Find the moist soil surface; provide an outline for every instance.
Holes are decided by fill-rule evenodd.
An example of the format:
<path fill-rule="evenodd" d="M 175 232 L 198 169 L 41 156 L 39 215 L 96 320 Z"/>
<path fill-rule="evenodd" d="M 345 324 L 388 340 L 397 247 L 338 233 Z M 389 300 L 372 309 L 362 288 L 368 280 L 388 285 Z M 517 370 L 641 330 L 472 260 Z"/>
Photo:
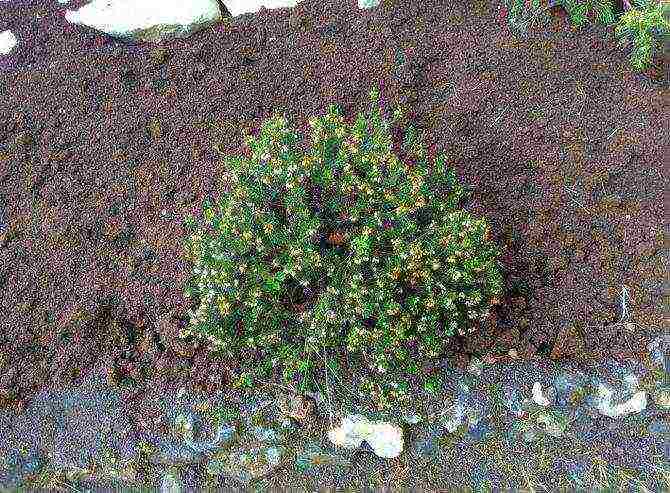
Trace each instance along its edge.
<path fill-rule="evenodd" d="M 662 156 L 668 156 L 668 60 L 659 53 L 652 68 L 637 75 L 629 65 L 627 48 L 617 46 L 612 29 L 601 25 L 573 29 L 561 9 L 552 9 L 545 22 L 518 36 L 500 19 L 499 6 L 485 2 L 394 2 L 368 10 L 358 9 L 355 0 L 306 0 L 293 9 L 266 10 L 223 21 L 185 39 L 152 44 L 120 41 L 85 26 L 69 25 L 63 16 L 66 6 L 35 1 L 4 3 L 0 30 L 11 29 L 19 40 L 14 52 L 0 58 L 0 248 L 0 406 L 22 406 L 42 387 L 79 382 L 95 365 L 106 364 L 111 383 L 129 382 L 139 400 L 146 390 L 182 385 L 210 393 L 228 387 L 237 362 L 217 358 L 207 344 L 177 338 L 193 303 L 182 294 L 193 267 L 184 259 L 185 215 L 201 215 L 203 201 L 226 192 L 222 154 L 243 155 L 242 128 L 254 133 L 275 110 L 286 112 L 294 128 L 305 137 L 309 118 L 325 114 L 329 103 L 340 105 L 348 122 L 369 108 L 369 90 L 379 84 L 386 117 L 400 104 L 406 112 L 399 129 L 411 123 L 422 131 L 430 160 L 442 152 L 472 195 L 461 207 L 490 221 L 492 238 L 501 246 L 506 292 L 489 331 L 454 340 L 445 358 L 464 368 L 471 355 L 512 354 L 517 358 L 570 359 L 585 367 L 608 358 L 642 358 L 649 341 L 663 331 L 664 316 L 661 301 L 668 260 L 664 253 Z M 396 129 L 394 149 L 398 150 L 402 134 Z"/>

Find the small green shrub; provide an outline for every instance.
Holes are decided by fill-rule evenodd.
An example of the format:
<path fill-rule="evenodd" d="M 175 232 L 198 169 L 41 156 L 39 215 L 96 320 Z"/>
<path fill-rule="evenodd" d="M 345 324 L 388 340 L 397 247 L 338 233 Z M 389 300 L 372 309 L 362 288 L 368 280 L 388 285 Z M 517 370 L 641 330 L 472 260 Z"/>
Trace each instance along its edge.
<path fill-rule="evenodd" d="M 670 7 L 667 3 L 656 0 L 631 0 L 629 9 L 619 18 L 618 22 L 615 21 L 612 0 L 561 0 L 568 12 L 572 23 L 579 27 L 586 23 L 590 12 L 598 22 L 610 26 L 615 24 L 615 37 L 619 39 L 619 45 L 625 47 L 632 41 L 634 48 L 631 52 L 630 57 L 631 66 L 637 71 L 645 70 L 650 65 L 653 53 L 660 47 L 661 41 L 667 41 L 670 30 L 670 25 L 667 14 Z"/>
<path fill-rule="evenodd" d="M 598 22 L 609 26 L 615 23 L 614 14 L 614 6 L 612 0 L 561 0 L 561 3 L 565 8 L 570 18 L 571 23 L 579 27 L 585 25 L 588 19 L 589 15 L 593 16 Z"/>
<path fill-rule="evenodd" d="M 653 53 L 658 50 L 662 42 L 666 42 L 670 33 L 670 24 L 668 20 L 668 12 L 670 7 L 667 3 L 656 0 L 631 0 L 629 9 L 616 21 L 614 15 L 612 0 L 561 0 L 570 16 L 571 22 L 578 27 L 583 26 L 587 21 L 589 13 L 593 15 L 597 21 L 608 26 L 615 25 L 615 36 L 619 41 L 619 45 L 625 47 L 632 42 L 634 47 L 630 55 L 630 64 L 638 72 L 647 69 L 651 63 Z"/>
<path fill-rule="evenodd" d="M 620 19 L 615 29 L 615 35 L 619 40 L 619 45 L 626 47 L 632 39 L 634 47 L 630 55 L 630 63 L 638 72 L 646 69 L 651 63 L 653 54 L 663 45 L 667 47 L 670 34 L 670 3 L 653 0 L 633 0 L 632 4 L 636 7 L 626 12 Z"/>
<path fill-rule="evenodd" d="M 249 366 L 267 374 L 279 369 L 287 381 L 305 381 L 317 369 L 324 370 L 325 352 L 346 352 L 374 373 L 403 372 L 417 361 L 439 356 L 450 336 L 467 334 L 479 328 L 503 290 L 497 248 L 490 240 L 487 222 L 456 208 L 466 193 L 441 155 L 431 166 L 412 132 L 407 132 L 403 149 L 416 151 L 416 163 L 402 163 L 391 151 L 389 124 L 381 119 L 379 108 L 347 126 L 335 105 L 330 105 L 326 117 L 311 120 L 313 146 L 309 155 L 299 156 L 296 135 L 287 129 L 285 118 L 277 115 L 265 122 L 257 138 L 243 134 L 252 157 L 225 157 L 232 189 L 215 205 L 208 201 L 204 204 L 204 227 L 198 227 L 192 215 L 184 221 L 191 233 L 185 242 L 188 259 L 194 263 L 194 273 L 184 293 L 195 300 L 198 308 L 189 312 L 192 321 L 183 334 L 208 338 L 223 355 L 253 362 Z M 374 89 L 369 95 L 376 102 L 379 93 Z M 239 380 L 249 384 L 249 372 Z M 403 114 L 399 108 L 394 114 L 396 120 Z"/>
<path fill-rule="evenodd" d="M 670 33 L 670 3 L 656 0 L 631 0 L 629 9 L 616 21 L 613 0 L 559 0 L 551 6 L 563 6 L 569 16 L 571 23 L 577 27 L 582 27 L 592 19 L 602 24 L 615 27 L 615 36 L 619 41 L 620 46 L 624 47 L 631 43 L 635 46 L 630 55 L 630 64 L 637 72 L 642 71 L 649 67 L 653 55 L 663 43 L 667 44 Z M 516 32 L 522 34 L 535 22 L 545 16 L 549 6 L 541 6 L 539 0 L 504 0 L 506 17 L 511 28 Z"/>
<path fill-rule="evenodd" d="M 526 34 L 529 28 L 535 23 L 548 20 L 547 7 L 542 7 L 539 0 L 504 0 L 504 14 L 511 29 L 518 34 Z"/>

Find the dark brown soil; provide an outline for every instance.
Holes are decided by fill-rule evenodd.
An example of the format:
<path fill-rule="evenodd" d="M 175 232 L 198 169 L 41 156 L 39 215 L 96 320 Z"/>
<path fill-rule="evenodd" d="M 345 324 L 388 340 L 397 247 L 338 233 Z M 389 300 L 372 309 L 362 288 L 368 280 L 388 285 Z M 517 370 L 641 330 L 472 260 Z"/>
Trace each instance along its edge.
<path fill-rule="evenodd" d="M 503 248 L 507 296 L 500 305 L 493 331 L 455 344 L 449 357 L 461 364 L 469 354 L 504 354 L 515 348 L 519 357 L 576 358 L 585 365 L 604 358 L 642 355 L 649 339 L 663 331 L 662 291 L 666 275 L 662 159 L 668 157 L 668 60 L 655 59 L 656 67 L 638 76 L 629 66 L 627 50 L 617 46 L 611 29 L 601 26 L 572 30 L 563 14 L 553 11 L 551 22 L 520 38 L 510 33 L 492 2 L 397 2 L 359 11 L 355 0 L 306 0 L 294 9 L 265 10 L 216 25 L 186 39 L 154 44 L 120 42 L 86 27 L 68 25 L 62 15 L 66 7 L 35 1 L 3 3 L 0 30 L 12 29 L 19 41 L 14 53 L 0 58 L 0 202 L 8 226 L 0 232 L 0 405 L 22 404 L 39 388 L 57 382 L 75 382 L 97 362 L 107 361 L 112 381 L 131 377 L 135 395 L 142 396 L 142 388 L 182 384 L 212 390 L 225 386 L 235 362 L 217 360 L 204 345 L 176 340 L 190 306 L 182 291 L 191 267 L 182 257 L 183 219 L 187 213 L 200 213 L 203 199 L 221 194 L 222 164 L 213 146 L 228 154 L 242 154 L 241 128 L 256 131 L 275 109 L 284 108 L 304 135 L 309 117 L 324 114 L 329 103 L 340 104 L 349 122 L 368 107 L 368 91 L 380 82 L 387 115 L 401 102 L 409 116 L 405 119 L 424 130 L 430 157 L 446 152 L 459 177 L 474 193 L 464 208 L 489 220 L 494 238 Z M 631 293 L 626 305 L 633 325 L 615 325 L 623 315 L 619 296 L 624 284 Z M 405 63 L 396 63 L 397 50 L 404 50 Z"/>

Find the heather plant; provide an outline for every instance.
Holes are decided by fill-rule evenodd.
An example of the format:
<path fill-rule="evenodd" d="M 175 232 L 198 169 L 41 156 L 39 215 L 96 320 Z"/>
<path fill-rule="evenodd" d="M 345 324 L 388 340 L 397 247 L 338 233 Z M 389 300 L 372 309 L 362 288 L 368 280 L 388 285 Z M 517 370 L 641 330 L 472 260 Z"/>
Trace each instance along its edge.
<path fill-rule="evenodd" d="M 339 358 L 356 360 L 370 374 L 385 378 L 365 378 L 360 386 L 379 401 L 408 395 L 407 376 L 416 375 L 420 364 L 441 354 L 450 338 L 481 330 L 502 292 L 502 278 L 498 261 L 499 250 L 491 240 L 488 224 L 457 207 L 467 193 L 442 155 L 430 164 L 412 128 L 406 133 L 403 148 L 411 159 L 403 163 L 391 151 L 390 124 L 382 119 L 379 107 L 347 125 L 336 106 L 331 104 L 325 117 L 310 119 L 313 146 L 305 156 L 298 151 L 296 134 L 287 129 L 287 119 L 276 113 L 263 125 L 257 138 L 243 132 L 248 156 L 224 157 L 232 189 L 215 204 L 208 200 L 203 207 L 204 227 L 199 227 L 191 215 L 184 221 L 191 233 L 185 241 L 187 257 L 195 266 L 184 295 L 193 299 L 197 308 L 188 312 L 192 320 L 182 334 L 207 338 L 220 354 L 238 359 L 241 365 L 237 384 L 251 386 L 260 378 L 273 373 L 302 388 L 309 387 L 319 371 L 336 373 Z M 378 90 L 369 92 L 373 102 L 378 100 Z M 394 121 L 402 117 L 402 110 L 396 109 Z"/>

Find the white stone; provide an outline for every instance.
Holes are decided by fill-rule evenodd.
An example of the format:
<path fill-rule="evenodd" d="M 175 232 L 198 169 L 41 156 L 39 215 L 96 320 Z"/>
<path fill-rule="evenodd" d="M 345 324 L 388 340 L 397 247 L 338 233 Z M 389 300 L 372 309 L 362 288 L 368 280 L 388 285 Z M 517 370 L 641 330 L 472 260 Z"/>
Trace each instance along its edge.
<path fill-rule="evenodd" d="M 0 32 L 0 54 L 6 55 L 10 53 L 13 49 L 17 42 L 17 40 L 13 33 L 9 30 Z"/>
<path fill-rule="evenodd" d="M 636 393 L 626 402 L 613 406 L 611 401 L 613 393 L 607 386 L 601 383 L 598 388 L 599 400 L 598 409 L 601 414 L 610 417 L 615 418 L 635 413 L 638 413 L 645 409 L 647 404 L 646 392 L 642 391 Z"/>
<path fill-rule="evenodd" d="M 549 399 L 544 396 L 542 391 L 542 387 L 540 382 L 535 382 L 532 389 L 532 398 L 535 403 L 541 406 L 546 407 L 550 405 Z"/>
<path fill-rule="evenodd" d="M 86 25 L 115 37 L 150 42 L 157 42 L 174 37 L 185 38 L 194 32 L 207 27 L 221 20 L 221 13 L 216 0 L 191 0 L 187 2 L 182 0 L 95 0 L 75 11 L 68 10 L 65 15 L 67 21 L 74 24 Z"/>
<path fill-rule="evenodd" d="M 334 445 L 351 449 L 359 447 L 363 443 L 364 439 L 360 430 L 362 423 L 368 423 L 368 419 L 358 415 L 353 415 L 344 418 L 340 426 L 328 431 L 328 438 Z"/>
<path fill-rule="evenodd" d="M 269 10 L 280 8 L 293 8 L 304 0 L 224 0 L 223 3 L 230 14 L 233 17 L 248 13 L 255 13 L 259 11 L 262 6 Z M 380 0 L 358 0 L 358 9 L 368 9 L 376 7 L 380 4 Z"/>
<path fill-rule="evenodd" d="M 266 9 L 289 8 L 294 7 L 303 0 L 224 0 L 223 3 L 230 14 L 233 17 L 248 13 L 254 13 L 259 11 L 261 7 L 265 7 Z"/>
<path fill-rule="evenodd" d="M 607 385 L 603 383 L 599 383 L 597 390 L 598 392 L 598 396 L 601 400 L 602 401 L 610 401 L 613 394 L 613 392 Z"/>
<path fill-rule="evenodd" d="M 361 9 L 367 9 L 371 8 L 376 7 L 380 4 L 380 0 L 358 0 L 358 7 Z"/>
<path fill-rule="evenodd" d="M 482 374 L 483 365 L 483 361 L 477 358 L 472 358 L 472 359 L 467 369 L 467 371 L 478 376 Z"/>
<path fill-rule="evenodd" d="M 639 384 L 639 380 L 637 376 L 636 375 L 631 373 L 631 374 L 626 375 L 623 380 L 626 387 L 632 392 L 634 392 L 637 388 Z"/>
<path fill-rule="evenodd" d="M 403 443 L 402 430 L 397 426 L 390 423 L 382 422 L 376 424 L 373 431 L 366 439 L 374 451 L 377 456 L 384 458 L 393 458 L 399 456 L 403 449 Z"/>
<path fill-rule="evenodd" d="M 396 425 L 385 422 L 372 422 L 365 417 L 360 415 L 349 415 L 343 419 L 340 426 L 328 431 L 328 438 L 334 445 L 351 449 L 359 447 L 364 440 L 370 445 L 376 455 L 383 458 L 391 458 L 398 457 L 403 449 L 403 444 L 402 429 Z"/>
<path fill-rule="evenodd" d="M 444 424 L 449 433 L 453 433 L 460 427 L 463 422 L 463 417 L 465 413 L 465 407 L 461 404 L 455 404 L 452 408 L 451 416 Z"/>

